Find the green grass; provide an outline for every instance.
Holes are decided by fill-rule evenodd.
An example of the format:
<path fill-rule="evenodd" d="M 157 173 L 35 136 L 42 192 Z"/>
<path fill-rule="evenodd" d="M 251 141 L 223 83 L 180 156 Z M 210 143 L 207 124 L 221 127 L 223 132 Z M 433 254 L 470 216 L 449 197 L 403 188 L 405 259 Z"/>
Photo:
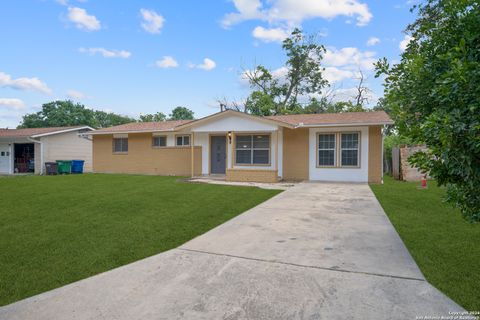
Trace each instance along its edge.
<path fill-rule="evenodd" d="M 429 181 L 428 190 L 418 190 L 419 183 L 409 183 L 396 181 L 389 177 L 385 177 L 385 185 L 370 185 L 373 191 L 423 273 L 429 282 L 466 309 L 472 311 L 480 310 L 480 224 L 471 224 L 463 220 L 459 211 L 453 208 L 448 204 L 443 202 L 444 189 L 436 186 L 435 182 Z"/>
<path fill-rule="evenodd" d="M 44 176 L 4 177 L 0 179 L 0 305 L 4 305 L 99 273 L 176 247 L 272 197 L 281 191 L 244 187 L 184 183 L 173 177 L 123 175 L 101 175 L 87 174 L 76 176 Z"/>

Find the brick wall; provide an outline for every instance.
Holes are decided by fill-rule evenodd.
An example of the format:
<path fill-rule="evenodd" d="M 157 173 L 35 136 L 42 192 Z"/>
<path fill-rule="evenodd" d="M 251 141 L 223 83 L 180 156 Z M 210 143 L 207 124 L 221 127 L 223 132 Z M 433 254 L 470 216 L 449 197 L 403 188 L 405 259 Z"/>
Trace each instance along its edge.
<path fill-rule="evenodd" d="M 278 181 L 278 174 L 277 170 L 265 170 L 243 169 L 226 169 L 226 181 L 247 182 L 256 182 L 273 183 Z"/>
<path fill-rule="evenodd" d="M 408 162 L 408 158 L 415 153 L 419 151 L 423 151 L 427 150 L 426 146 L 421 145 L 419 146 L 410 146 L 412 147 L 402 146 L 400 148 L 400 163 L 402 180 L 407 181 L 420 181 L 423 175 L 418 169 L 411 166 Z"/>

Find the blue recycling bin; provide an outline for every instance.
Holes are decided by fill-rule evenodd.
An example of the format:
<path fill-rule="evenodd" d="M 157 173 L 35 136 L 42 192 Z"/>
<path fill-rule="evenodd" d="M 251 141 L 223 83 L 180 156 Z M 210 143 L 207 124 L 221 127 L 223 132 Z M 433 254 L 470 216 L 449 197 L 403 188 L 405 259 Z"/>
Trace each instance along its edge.
<path fill-rule="evenodd" d="M 84 161 L 85 160 L 72 160 L 71 169 L 71 173 L 74 174 L 81 174 L 83 173 Z"/>

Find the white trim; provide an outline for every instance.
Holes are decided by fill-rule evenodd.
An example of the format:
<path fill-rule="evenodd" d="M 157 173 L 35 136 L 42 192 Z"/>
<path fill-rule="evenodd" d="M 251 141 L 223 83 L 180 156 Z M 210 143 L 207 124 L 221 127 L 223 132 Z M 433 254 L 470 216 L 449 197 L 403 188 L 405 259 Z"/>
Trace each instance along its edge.
<path fill-rule="evenodd" d="M 40 145 L 40 175 L 43 175 L 44 160 L 43 143 L 42 141 L 33 139 L 29 137 L 26 139 L 30 141 L 30 142 L 37 143 Z M 34 170 L 35 172 L 35 169 Z"/>
<path fill-rule="evenodd" d="M 165 133 L 169 132 L 173 132 L 177 131 L 173 128 L 171 129 L 161 130 L 157 129 L 151 130 L 134 130 L 114 131 L 94 131 L 86 133 L 88 135 L 101 135 L 120 134 L 139 133 L 153 133 L 157 132 L 160 133 L 165 132 Z"/>
<path fill-rule="evenodd" d="M 128 138 L 128 134 L 113 134 L 113 138 L 115 139 L 116 138 Z"/>
<path fill-rule="evenodd" d="M 356 127 L 366 126 L 383 125 L 387 125 L 394 124 L 393 120 L 388 122 L 381 122 L 361 123 L 345 123 L 325 124 L 319 124 L 299 125 L 295 126 L 295 129 L 299 128 L 303 128 L 330 127 L 341 127 L 346 126 L 351 127 L 355 126 Z"/>
<path fill-rule="evenodd" d="M 61 130 L 49 132 L 48 133 L 38 134 L 30 136 L 32 138 L 36 138 L 41 137 L 58 134 L 64 133 L 81 130 L 86 129 L 92 130 L 93 131 L 94 129 L 88 126 L 84 126 L 82 127 L 78 127 Z"/>
<path fill-rule="evenodd" d="M 252 120 L 266 123 L 272 125 L 281 126 L 290 128 L 294 128 L 294 126 L 290 124 L 284 122 L 263 117 L 249 114 L 233 110 L 228 110 L 224 111 L 218 112 L 216 113 L 178 126 L 174 129 L 178 130 L 197 125 L 206 122 L 220 118 L 230 115 L 234 115 Z"/>

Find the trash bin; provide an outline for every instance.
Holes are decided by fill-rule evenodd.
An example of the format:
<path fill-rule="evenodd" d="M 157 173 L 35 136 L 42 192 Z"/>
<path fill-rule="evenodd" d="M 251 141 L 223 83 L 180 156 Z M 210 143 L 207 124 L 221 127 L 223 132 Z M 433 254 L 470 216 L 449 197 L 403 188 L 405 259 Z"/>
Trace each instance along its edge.
<path fill-rule="evenodd" d="M 72 161 L 70 160 L 56 160 L 56 161 L 58 168 L 58 173 L 61 174 L 70 174 L 71 172 L 71 167 Z"/>
<path fill-rule="evenodd" d="M 46 175 L 56 175 L 57 173 L 58 167 L 56 162 L 45 162 Z"/>
<path fill-rule="evenodd" d="M 85 160 L 72 160 L 71 165 L 71 173 L 74 174 L 81 174 L 83 173 L 84 161 Z"/>

